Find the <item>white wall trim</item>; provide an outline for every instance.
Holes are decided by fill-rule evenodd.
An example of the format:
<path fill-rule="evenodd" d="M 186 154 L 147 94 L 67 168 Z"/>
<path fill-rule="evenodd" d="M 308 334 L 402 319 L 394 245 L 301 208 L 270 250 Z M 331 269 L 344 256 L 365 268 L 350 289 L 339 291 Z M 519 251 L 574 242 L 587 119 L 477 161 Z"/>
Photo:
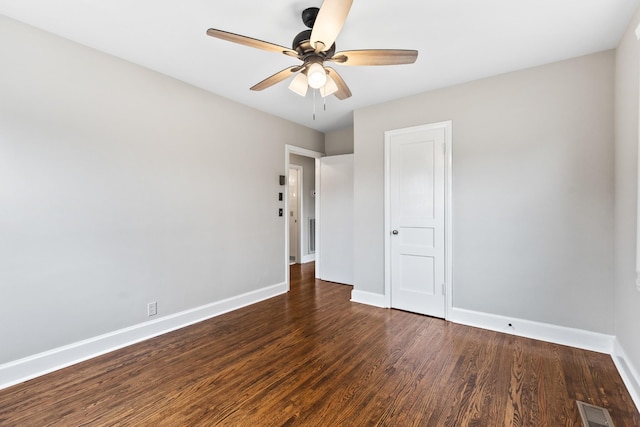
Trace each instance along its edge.
<path fill-rule="evenodd" d="M 286 283 L 282 283 L 191 309 L 111 332 L 0 365 L 0 390 L 69 366 L 148 339 L 258 302 L 288 292 L 288 287 Z"/>
<path fill-rule="evenodd" d="M 285 147 L 288 155 L 289 153 L 312 158 L 320 158 L 325 156 L 325 153 L 318 152 L 300 147 L 288 144 L 286 144 Z"/>
<path fill-rule="evenodd" d="M 386 296 L 384 295 L 363 291 L 353 289 L 351 295 L 351 302 L 354 302 L 373 306 L 381 308 L 389 308 Z"/>
<path fill-rule="evenodd" d="M 640 376 L 637 369 L 633 365 L 623 349 L 617 338 L 614 338 L 614 346 L 612 358 L 632 398 L 637 409 L 640 410 Z"/>
<path fill-rule="evenodd" d="M 640 374 L 626 354 L 615 336 L 578 329 L 491 314 L 456 308 L 452 308 L 449 321 L 460 324 L 558 344 L 603 353 L 610 355 L 636 407 L 640 411 Z M 351 301 L 383 308 L 388 308 L 385 304 L 386 299 L 384 295 L 353 290 Z"/>
<path fill-rule="evenodd" d="M 614 336 L 585 330 L 560 326 L 511 317 L 479 312 L 457 308 L 451 308 L 449 321 L 459 324 L 544 341 L 607 354 L 614 355 Z M 351 301 L 383 308 L 388 308 L 385 295 L 360 291 L 353 289 Z M 633 369 L 629 369 L 636 378 L 640 378 Z M 623 354 L 619 346 L 619 354 Z"/>
<path fill-rule="evenodd" d="M 320 225 L 321 227 L 321 202 L 322 200 L 320 192 L 321 172 L 320 174 L 321 162 L 320 158 L 315 158 L 315 216 L 316 220 L 315 233 L 315 278 L 320 280 L 321 260 L 319 250 L 321 246 Z"/>
<path fill-rule="evenodd" d="M 301 263 L 307 263 L 314 262 L 315 260 L 315 254 L 308 254 L 302 256 Z"/>
<path fill-rule="evenodd" d="M 445 145 L 446 149 L 445 164 L 445 259 L 445 319 L 449 320 L 453 307 L 453 217 L 453 189 L 452 185 L 453 179 L 453 163 L 452 161 L 453 147 L 452 121 L 447 121 L 440 124 L 445 130 Z"/>
<path fill-rule="evenodd" d="M 614 362 L 638 410 L 640 410 L 640 377 L 639 372 L 627 356 L 616 337 L 614 340 L 614 350 L 612 356 Z M 636 240 L 636 288 L 640 293 L 640 226 L 637 231 Z M 640 40 L 640 23 L 635 30 L 635 34 L 638 40 Z M 640 198 L 638 198 L 638 217 L 640 220 Z M 640 183 L 640 170 L 638 173 L 638 183 Z M 640 160 L 640 149 L 637 156 Z M 640 185 L 637 192 L 640 196 Z M 640 148 L 640 139 L 638 145 Z"/>
<path fill-rule="evenodd" d="M 578 329 L 538 322 L 457 308 L 453 308 L 449 320 L 455 323 L 524 337 L 608 354 L 612 354 L 614 336 Z"/>

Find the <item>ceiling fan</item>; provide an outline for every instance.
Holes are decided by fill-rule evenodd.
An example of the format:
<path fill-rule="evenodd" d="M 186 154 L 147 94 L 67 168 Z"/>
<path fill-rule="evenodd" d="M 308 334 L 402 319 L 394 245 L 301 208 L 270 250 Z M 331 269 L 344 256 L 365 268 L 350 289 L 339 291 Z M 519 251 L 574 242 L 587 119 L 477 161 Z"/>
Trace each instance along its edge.
<path fill-rule="evenodd" d="M 211 28 L 206 31 L 209 36 L 255 48 L 280 53 L 301 60 L 303 64 L 289 67 L 269 77 L 250 88 L 254 91 L 261 91 L 295 75 L 288 88 L 305 97 L 309 87 L 319 90 L 322 97 L 333 95 L 342 100 L 350 97 L 351 93 L 347 85 L 340 75 L 331 67 L 325 65 L 325 61 L 348 66 L 394 65 L 415 63 L 418 55 L 417 50 L 379 49 L 355 50 L 336 52 L 335 41 L 345 22 L 353 0 L 324 0 L 320 8 L 313 7 L 305 9 L 302 13 L 302 21 L 309 29 L 301 32 L 293 39 L 292 49 L 249 37 Z"/>

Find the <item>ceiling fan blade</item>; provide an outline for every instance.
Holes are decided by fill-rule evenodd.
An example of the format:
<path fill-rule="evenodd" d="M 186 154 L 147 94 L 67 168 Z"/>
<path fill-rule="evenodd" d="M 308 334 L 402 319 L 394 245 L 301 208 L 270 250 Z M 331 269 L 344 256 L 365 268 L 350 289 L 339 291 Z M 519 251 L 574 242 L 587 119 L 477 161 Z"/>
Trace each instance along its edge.
<path fill-rule="evenodd" d="M 342 78 L 333 68 L 329 67 L 325 67 L 330 77 L 331 77 L 338 87 L 338 91 L 333 94 L 339 99 L 342 100 L 349 98 L 353 95 L 345 82 Z"/>
<path fill-rule="evenodd" d="M 207 35 L 224 40 L 232 42 L 250 47 L 267 51 L 275 52 L 298 58 L 299 54 L 295 51 L 286 47 L 267 42 L 249 37 L 236 34 L 216 29 L 211 28 L 207 30 Z"/>
<path fill-rule="evenodd" d="M 374 50 L 360 50 L 344 51 L 336 53 L 332 58 L 326 60 L 334 62 L 344 65 L 351 66 L 367 66 L 390 65 L 410 64 L 415 62 L 418 55 L 418 51 L 414 50 L 386 49 L 378 49 Z"/>
<path fill-rule="evenodd" d="M 250 88 L 250 90 L 255 91 L 260 91 L 270 87 L 288 78 L 303 68 L 302 66 L 292 66 L 281 71 L 267 78 Z"/>
<path fill-rule="evenodd" d="M 324 0 L 317 15 L 312 31 L 310 39 L 311 46 L 315 48 L 317 52 L 329 50 L 334 43 L 346 20 L 352 4 L 352 0 Z"/>

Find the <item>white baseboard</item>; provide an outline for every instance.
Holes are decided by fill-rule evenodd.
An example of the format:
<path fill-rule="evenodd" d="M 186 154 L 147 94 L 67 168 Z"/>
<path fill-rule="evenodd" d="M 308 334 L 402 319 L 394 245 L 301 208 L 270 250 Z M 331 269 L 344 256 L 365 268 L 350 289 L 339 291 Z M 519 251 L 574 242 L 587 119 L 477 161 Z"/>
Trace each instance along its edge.
<path fill-rule="evenodd" d="M 513 318 L 454 308 L 449 320 L 453 322 L 481 328 L 569 346 L 582 349 L 604 353 L 611 355 L 613 361 L 637 409 L 640 410 L 640 375 L 625 353 L 617 339 L 613 336 L 594 332 Z"/>
<path fill-rule="evenodd" d="M 634 402 L 637 409 L 640 410 L 640 376 L 637 370 L 631 362 L 616 337 L 614 340 L 614 350 L 612 356 L 614 362 Z"/>
<path fill-rule="evenodd" d="M 145 340 L 261 301 L 288 292 L 285 282 L 265 288 L 143 323 L 0 365 L 0 390 L 72 365 Z M 576 329 L 461 309 L 453 307 L 449 321 L 461 324 L 594 351 L 610 354 L 636 406 L 640 410 L 640 375 L 628 358 L 618 341 L 613 336 Z M 354 290 L 350 301 L 388 309 L 384 295 L 362 291 Z"/>
<path fill-rule="evenodd" d="M 456 308 L 453 308 L 449 320 L 452 322 L 515 335 L 539 340 L 612 355 L 614 336 L 578 329 L 514 318 Z"/>
<path fill-rule="evenodd" d="M 307 255 L 303 255 L 301 259 L 301 263 L 305 264 L 306 263 L 314 262 L 315 260 L 315 254 L 309 254 Z"/>
<path fill-rule="evenodd" d="M 389 308 L 384 295 L 362 291 L 357 290 L 353 289 L 351 295 L 351 301 L 354 302 L 373 306 L 383 308 Z"/>
<path fill-rule="evenodd" d="M 287 283 L 281 283 L 237 296 L 156 319 L 51 350 L 4 364 L 0 365 L 0 389 L 5 388 L 72 365 L 145 340 L 264 300 L 288 292 Z"/>
<path fill-rule="evenodd" d="M 448 320 L 455 323 L 539 340 L 607 354 L 611 356 L 636 407 L 640 411 L 640 377 L 639 372 L 626 355 L 621 345 L 614 336 L 595 332 L 520 319 L 456 308 L 452 308 Z M 353 290 L 351 301 L 379 307 L 387 308 L 386 301 L 383 295 Z"/>

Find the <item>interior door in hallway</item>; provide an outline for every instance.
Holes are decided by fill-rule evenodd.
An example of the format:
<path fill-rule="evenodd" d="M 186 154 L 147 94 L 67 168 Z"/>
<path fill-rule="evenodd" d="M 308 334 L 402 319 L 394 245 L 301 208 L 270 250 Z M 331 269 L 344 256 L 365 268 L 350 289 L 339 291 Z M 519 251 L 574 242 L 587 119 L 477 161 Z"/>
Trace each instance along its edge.
<path fill-rule="evenodd" d="M 387 267 L 389 271 L 391 307 L 437 317 L 445 317 L 445 154 L 446 150 L 445 129 L 423 126 L 387 132 L 385 136 L 387 171 L 386 184 L 387 240 Z"/>
<path fill-rule="evenodd" d="M 353 198 L 354 194 L 354 154 L 323 157 L 320 161 L 320 250 L 319 262 L 316 266 L 319 270 L 319 276 L 322 280 L 352 285 L 354 274 L 353 268 L 354 238 Z"/>

